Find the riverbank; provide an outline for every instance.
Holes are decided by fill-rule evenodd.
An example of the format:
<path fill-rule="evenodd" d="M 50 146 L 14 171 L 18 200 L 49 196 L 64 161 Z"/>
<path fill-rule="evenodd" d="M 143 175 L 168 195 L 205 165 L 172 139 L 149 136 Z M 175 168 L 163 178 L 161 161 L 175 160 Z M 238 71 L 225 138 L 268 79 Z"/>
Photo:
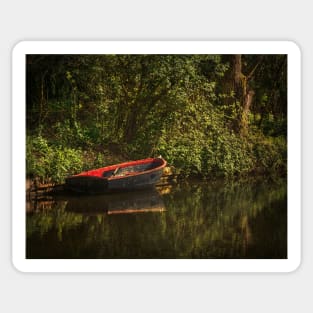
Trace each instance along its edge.
<path fill-rule="evenodd" d="M 173 188 L 180 188 L 183 186 L 198 186 L 204 184 L 208 184 L 217 188 L 227 185 L 234 185 L 251 183 L 252 184 L 268 182 L 272 184 L 273 183 L 286 179 L 286 175 L 277 175 L 277 173 L 272 173 L 272 175 L 264 175 L 264 173 L 256 172 L 252 174 L 233 177 L 205 177 L 193 175 L 193 176 L 187 178 L 183 175 L 176 174 L 173 167 L 166 166 L 164 170 L 162 177 L 155 187 L 160 194 L 167 194 L 171 192 Z M 26 178 L 26 194 L 28 202 L 34 201 L 38 202 L 51 201 L 51 197 L 57 196 L 58 197 L 67 197 L 71 195 L 76 196 L 78 194 L 74 194 L 66 189 L 64 183 L 41 183 L 39 179 Z"/>
<path fill-rule="evenodd" d="M 209 149 L 199 146 L 195 152 L 194 142 L 190 142 L 188 146 L 175 146 L 175 150 L 172 142 L 167 142 L 168 149 L 163 150 L 162 157 L 166 159 L 169 165 L 165 170 L 165 175 L 172 175 L 183 178 L 194 177 L 204 179 L 214 179 L 222 177 L 239 177 L 253 175 L 271 175 L 286 176 L 287 170 L 287 145 L 285 137 L 268 137 L 251 134 L 250 137 L 242 138 L 237 137 L 224 139 L 224 145 L 213 146 Z M 147 157 L 137 152 L 130 153 L 130 145 L 126 146 L 122 144 L 81 144 L 77 146 L 72 143 L 67 146 L 56 140 L 57 136 L 32 135 L 27 137 L 26 170 L 26 176 L 37 184 L 62 184 L 67 176 L 73 175 L 83 171 Z M 156 152 L 161 152 L 161 148 Z"/>
<path fill-rule="evenodd" d="M 27 65 L 26 164 L 26 176 L 40 184 L 63 184 L 66 177 L 88 170 L 129 161 L 162 155 L 176 175 L 183 178 L 195 177 L 202 179 L 235 178 L 258 174 L 279 176 L 287 174 L 287 113 L 286 108 L 287 82 L 287 57 L 282 55 L 111 55 L 88 56 L 78 55 L 40 56 L 29 55 Z M 238 78 L 246 79 L 244 85 Z"/>

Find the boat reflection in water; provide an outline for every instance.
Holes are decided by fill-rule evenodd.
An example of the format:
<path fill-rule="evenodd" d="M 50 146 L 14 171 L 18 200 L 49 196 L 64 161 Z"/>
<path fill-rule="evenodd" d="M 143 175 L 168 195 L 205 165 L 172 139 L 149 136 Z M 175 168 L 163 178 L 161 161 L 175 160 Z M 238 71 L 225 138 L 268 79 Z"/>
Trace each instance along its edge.
<path fill-rule="evenodd" d="M 119 193 L 108 195 L 79 196 L 73 198 L 69 198 L 66 207 L 66 211 L 74 212 L 83 214 L 92 215 L 104 213 L 110 214 L 126 214 L 135 213 L 158 212 L 165 212 L 165 207 L 162 198 L 156 189 L 149 189 L 140 191 Z"/>

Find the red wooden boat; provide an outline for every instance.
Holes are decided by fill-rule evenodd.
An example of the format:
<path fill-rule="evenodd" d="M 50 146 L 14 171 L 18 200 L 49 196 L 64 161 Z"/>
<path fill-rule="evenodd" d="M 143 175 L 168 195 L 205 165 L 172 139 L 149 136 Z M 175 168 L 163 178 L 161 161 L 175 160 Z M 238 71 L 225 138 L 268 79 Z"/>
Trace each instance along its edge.
<path fill-rule="evenodd" d="M 88 171 L 66 178 L 65 182 L 65 186 L 72 191 L 88 193 L 103 193 L 117 191 L 127 191 L 141 189 L 153 186 L 158 182 L 162 175 L 163 170 L 167 163 L 163 158 L 159 157 L 160 158 L 150 158 L 122 163 Z"/>

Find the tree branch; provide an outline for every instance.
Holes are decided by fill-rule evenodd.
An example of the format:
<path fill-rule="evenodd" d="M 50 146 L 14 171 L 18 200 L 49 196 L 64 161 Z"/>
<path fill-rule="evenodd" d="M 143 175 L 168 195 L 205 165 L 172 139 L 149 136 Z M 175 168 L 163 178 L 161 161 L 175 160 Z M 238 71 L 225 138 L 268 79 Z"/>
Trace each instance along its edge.
<path fill-rule="evenodd" d="M 255 71 L 261 63 L 263 59 L 263 57 L 262 55 L 259 61 L 251 71 L 247 76 L 246 74 L 246 79 L 249 80 L 251 78 Z"/>

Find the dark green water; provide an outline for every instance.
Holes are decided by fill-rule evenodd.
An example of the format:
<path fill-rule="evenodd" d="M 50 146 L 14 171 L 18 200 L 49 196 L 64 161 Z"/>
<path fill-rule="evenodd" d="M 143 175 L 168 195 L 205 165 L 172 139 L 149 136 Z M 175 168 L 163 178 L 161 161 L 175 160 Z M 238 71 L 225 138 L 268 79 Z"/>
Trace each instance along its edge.
<path fill-rule="evenodd" d="M 189 183 L 173 187 L 172 190 L 150 191 L 109 196 L 99 196 L 61 197 L 29 203 L 27 207 L 27 235 L 26 258 L 72 259 L 77 258 L 216 258 L 224 259 L 233 258 L 269 258 L 287 258 L 287 185 L 285 179 L 274 182 L 237 182 L 208 184 L 204 183 Z"/>

